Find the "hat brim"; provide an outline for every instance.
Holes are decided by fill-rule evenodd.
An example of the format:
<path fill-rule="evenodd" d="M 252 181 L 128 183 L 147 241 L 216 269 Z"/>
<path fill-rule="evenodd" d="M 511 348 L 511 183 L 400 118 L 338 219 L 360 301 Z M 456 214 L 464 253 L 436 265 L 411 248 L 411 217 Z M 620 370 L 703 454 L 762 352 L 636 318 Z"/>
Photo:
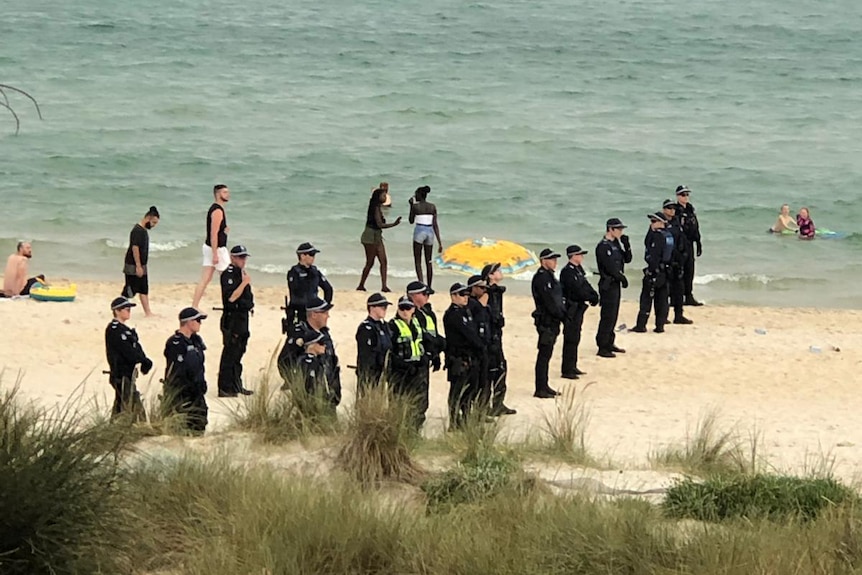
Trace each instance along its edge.
<path fill-rule="evenodd" d="M 586 250 L 579 250 L 581 251 L 572 252 L 567 254 L 568 257 L 570 257 L 574 255 L 584 255 L 588 253 L 588 251 Z"/>
<path fill-rule="evenodd" d="M 199 313 L 194 316 L 184 319 L 181 320 L 181 323 L 185 323 L 187 322 L 196 320 L 201 321 L 207 319 L 208 315 L 206 314 Z"/>
<path fill-rule="evenodd" d="M 562 256 L 558 253 L 552 253 L 544 256 L 540 256 L 541 261 L 542 260 L 549 259 L 557 259 L 561 257 Z"/>
<path fill-rule="evenodd" d="M 137 305 L 136 303 L 128 302 L 115 307 L 111 307 L 112 311 L 116 311 L 125 309 L 129 309 L 133 307 L 136 307 Z"/>
<path fill-rule="evenodd" d="M 377 302 L 367 303 L 368 308 L 369 307 L 387 307 L 393 305 L 392 302 L 386 301 L 380 301 L 382 302 Z"/>
<path fill-rule="evenodd" d="M 315 248 L 309 250 L 299 251 L 295 252 L 299 255 L 311 255 L 313 256 L 321 252 L 319 250 Z"/>
<path fill-rule="evenodd" d="M 692 193 L 690 189 L 685 188 L 677 191 L 676 190 L 676 195 L 692 194 L 690 193 Z"/>
<path fill-rule="evenodd" d="M 331 310 L 334 306 L 335 305 L 330 303 L 325 306 L 324 306 L 317 308 L 307 308 L 306 312 L 312 312 L 310 313 L 319 312 L 323 312 Z"/>

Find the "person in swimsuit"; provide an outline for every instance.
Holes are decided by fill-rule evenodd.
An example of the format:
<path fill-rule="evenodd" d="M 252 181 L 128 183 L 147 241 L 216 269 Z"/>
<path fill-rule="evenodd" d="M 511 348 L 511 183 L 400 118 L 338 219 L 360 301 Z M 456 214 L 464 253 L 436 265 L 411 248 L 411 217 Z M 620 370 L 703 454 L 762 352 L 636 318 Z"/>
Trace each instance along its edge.
<path fill-rule="evenodd" d="M 443 248 L 438 225 L 436 206 L 426 200 L 431 187 L 423 186 L 417 189 L 414 196 L 409 200 L 410 206 L 409 222 L 415 225 L 413 236 L 413 251 L 415 268 L 418 281 L 423 282 L 422 261 L 423 250 L 427 274 L 427 284 L 430 290 L 432 283 L 432 261 L 431 257 L 435 236 L 438 244 L 438 253 L 442 252 Z"/>
<path fill-rule="evenodd" d="M 206 235 L 202 250 L 203 259 L 202 263 L 203 267 L 200 281 L 195 290 L 192 307 L 197 309 L 205 291 L 213 276 L 215 269 L 221 274 L 230 264 L 230 258 L 227 247 L 227 236 L 229 229 L 226 222 L 225 205 L 230 200 L 230 190 L 225 184 L 218 184 L 213 188 L 214 201 L 207 214 L 206 223 Z"/>
<path fill-rule="evenodd" d="M 807 240 L 814 239 L 816 233 L 814 223 L 810 217 L 809 211 L 807 207 L 802 207 L 796 218 L 796 222 L 798 226 L 798 234 L 801 239 L 805 239 Z"/>
<path fill-rule="evenodd" d="M 387 224 L 382 213 L 382 207 L 387 191 L 379 187 L 371 196 L 368 207 L 365 228 L 361 236 L 361 241 L 365 251 L 366 261 L 362 273 L 360 282 L 356 290 L 365 291 L 365 283 L 376 258 L 379 262 L 382 285 L 382 292 L 391 292 L 387 285 L 387 270 L 388 262 L 385 247 L 383 240 L 382 230 L 396 226 L 402 221 L 400 216 L 392 223 Z"/>
<path fill-rule="evenodd" d="M 2 297 L 12 297 L 29 295 L 31 288 L 38 283 L 48 285 L 43 275 L 38 275 L 28 278 L 29 266 L 29 261 L 32 257 L 32 247 L 30 242 L 21 241 L 17 244 L 16 253 L 10 255 L 7 259 L 7 263 L 4 274 L 4 280 L 3 289 L 0 293 Z"/>
<path fill-rule="evenodd" d="M 782 204 L 776 223 L 768 230 L 773 233 L 781 233 L 786 230 L 794 232 L 798 232 L 798 226 L 796 222 L 790 214 L 790 206 L 787 204 Z"/>

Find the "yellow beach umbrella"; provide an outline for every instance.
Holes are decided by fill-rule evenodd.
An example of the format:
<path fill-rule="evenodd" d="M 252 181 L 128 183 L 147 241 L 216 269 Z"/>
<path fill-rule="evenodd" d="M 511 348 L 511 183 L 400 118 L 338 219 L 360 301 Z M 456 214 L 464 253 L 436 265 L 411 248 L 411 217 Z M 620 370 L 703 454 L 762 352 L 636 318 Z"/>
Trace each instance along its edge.
<path fill-rule="evenodd" d="M 538 264 L 539 260 L 534 252 L 512 241 L 482 238 L 465 240 L 451 246 L 435 259 L 436 264 L 442 269 L 451 269 L 469 275 L 480 274 L 484 266 L 493 263 L 500 263 L 502 272 L 507 275 L 520 273 Z"/>

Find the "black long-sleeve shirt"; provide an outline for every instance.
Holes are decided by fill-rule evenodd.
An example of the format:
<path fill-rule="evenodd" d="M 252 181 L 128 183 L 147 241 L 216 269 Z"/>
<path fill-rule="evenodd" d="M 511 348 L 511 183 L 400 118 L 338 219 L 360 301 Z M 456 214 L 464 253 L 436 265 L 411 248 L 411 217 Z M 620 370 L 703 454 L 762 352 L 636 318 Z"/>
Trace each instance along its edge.
<path fill-rule="evenodd" d="M 115 318 L 108 325 L 105 332 L 106 355 L 110 370 L 110 378 L 115 379 L 131 379 L 135 366 L 140 363 L 147 361 L 146 355 L 139 343 L 139 339 L 135 330 L 127 326 Z"/>
<path fill-rule="evenodd" d="M 699 222 L 696 213 L 695 207 L 690 202 L 683 207 L 681 203 L 676 213 L 680 221 L 683 232 L 690 243 L 697 244 L 701 244 L 701 235 L 699 227 Z"/>
<path fill-rule="evenodd" d="M 644 258 L 647 265 L 647 273 L 654 278 L 664 271 L 665 262 L 664 257 L 666 242 L 665 237 L 661 230 L 650 228 L 647 232 L 644 240 L 645 248 L 645 254 Z"/>
<path fill-rule="evenodd" d="M 182 396 L 203 396 L 207 390 L 207 385 L 205 377 L 205 357 L 204 353 L 206 346 L 199 334 L 194 334 L 189 338 L 177 330 L 166 342 L 164 354 L 166 360 L 165 385 L 175 390 Z"/>
<path fill-rule="evenodd" d="M 502 332 L 505 325 L 505 320 L 503 306 L 503 295 L 506 290 L 505 286 L 493 284 L 488 286 L 488 299 L 487 306 L 490 316 L 492 336 L 497 340 L 501 340 L 502 336 Z"/>
<path fill-rule="evenodd" d="M 599 286 L 606 285 L 610 286 L 612 282 L 622 282 L 624 277 L 624 265 L 632 261 L 632 253 L 630 249 L 626 249 L 620 241 L 603 238 L 596 247 L 596 255 L 598 271 L 601 277 Z"/>
<path fill-rule="evenodd" d="M 251 285 L 246 285 L 238 299 L 233 302 L 230 301 L 230 298 L 241 283 L 243 278 L 243 271 L 231 263 L 221 275 L 220 281 L 222 292 L 222 304 L 224 311 L 229 313 L 248 312 L 254 308 L 254 299 Z"/>
<path fill-rule="evenodd" d="M 392 341 L 386 323 L 382 320 L 376 320 L 368 317 L 359 324 L 356 332 L 357 352 L 357 375 L 361 381 L 368 379 L 378 380 L 383 372 L 387 354 L 392 347 Z"/>
<path fill-rule="evenodd" d="M 291 268 L 287 274 L 287 280 L 289 292 L 289 306 L 295 308 L 304 308 L 310 300 L 318 296 L 318 292 L 322 289 L 324 293 L 323 298 L 326 301 L 331 303 L 333 296 L 333 288 L 323 273 L 314 265 L 306 267 L 301 264 L 296 264 Z"/>
<path fill-rule="evenodd" d="M 540 266 L 533 278 L 531 287 L 537 318 L 540 323 L 552 323 L 562 321 L 565 317 L 565 310 L 562 287 L 552 271 Z"/>
<path fill-rule="evenodd" d="M 599 300 L 599 296 L 586 277 L 586 273 L 582 266 L 569 262 L 564 267 L 560 274 L 560 283 L 562 288 L 565 305 L 567 311 L 575 307 L 586 307 L 587 303 L 597 304 Z"/>
<path fill-rule="evenodd" d="M 475 298 L 471 296 L 468 300 L 468 308 L 472 316 L 480 338 L 486 345 L 492 341 L 492 335 L 491 316 L 489 308 L 481 303 Z"/>
<path fill-rule="evenodd" d="M 485 349 L 485 344 L 479 336 L 478 329 L 468 308 L 459 306 L 453 303 L 444 313 L 443 322 L 447 341 L 446 350 L 447 357 L 456 357 L 460 358 L 481 356 Z"/>

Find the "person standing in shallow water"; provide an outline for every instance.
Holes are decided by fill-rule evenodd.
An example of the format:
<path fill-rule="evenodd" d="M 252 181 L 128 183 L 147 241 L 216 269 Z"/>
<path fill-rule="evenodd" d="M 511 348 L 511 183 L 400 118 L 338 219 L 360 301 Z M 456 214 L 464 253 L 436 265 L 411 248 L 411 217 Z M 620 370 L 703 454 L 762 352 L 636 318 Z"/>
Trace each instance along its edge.
<path fill-rule="evenodd" d="M 435 238 L 438 244 L 438 253 L 442 253 L 443 249 L 438 223 L 436 205 L 427 201 L 427 197 L 430 192 L 430 186 L 422 186 L 417 189 L 409 201 L 410 205 L 409 222 L 415 225 L 413 236 L 413 249 L 414 263 L 418 282 L 424 282 L 422 268 L 423 251 L 427 276 L 426 284 L 431 290 L 433 277 L 432 266 L 432 251 Z"/>
<path fill-rule="evenodd" d="M 381 292 L 391 292 L 387 284 L 387 268 L 388 264 L 382 230 L 396 226 L 402 221 L 400 216 L 392 223 L 387 224 L 383 216 L 382 209 L 387 192 L 383 188 L 378 188 L 373 192 L 368 205 L 365 228 L 361 236 L 361 242 L 365 251 L 366 260 L 359 284 L 356 289 L 360 291 L 365 291 L 365 283 L 375 260 L 379 261 L 382 286 Z"/>

